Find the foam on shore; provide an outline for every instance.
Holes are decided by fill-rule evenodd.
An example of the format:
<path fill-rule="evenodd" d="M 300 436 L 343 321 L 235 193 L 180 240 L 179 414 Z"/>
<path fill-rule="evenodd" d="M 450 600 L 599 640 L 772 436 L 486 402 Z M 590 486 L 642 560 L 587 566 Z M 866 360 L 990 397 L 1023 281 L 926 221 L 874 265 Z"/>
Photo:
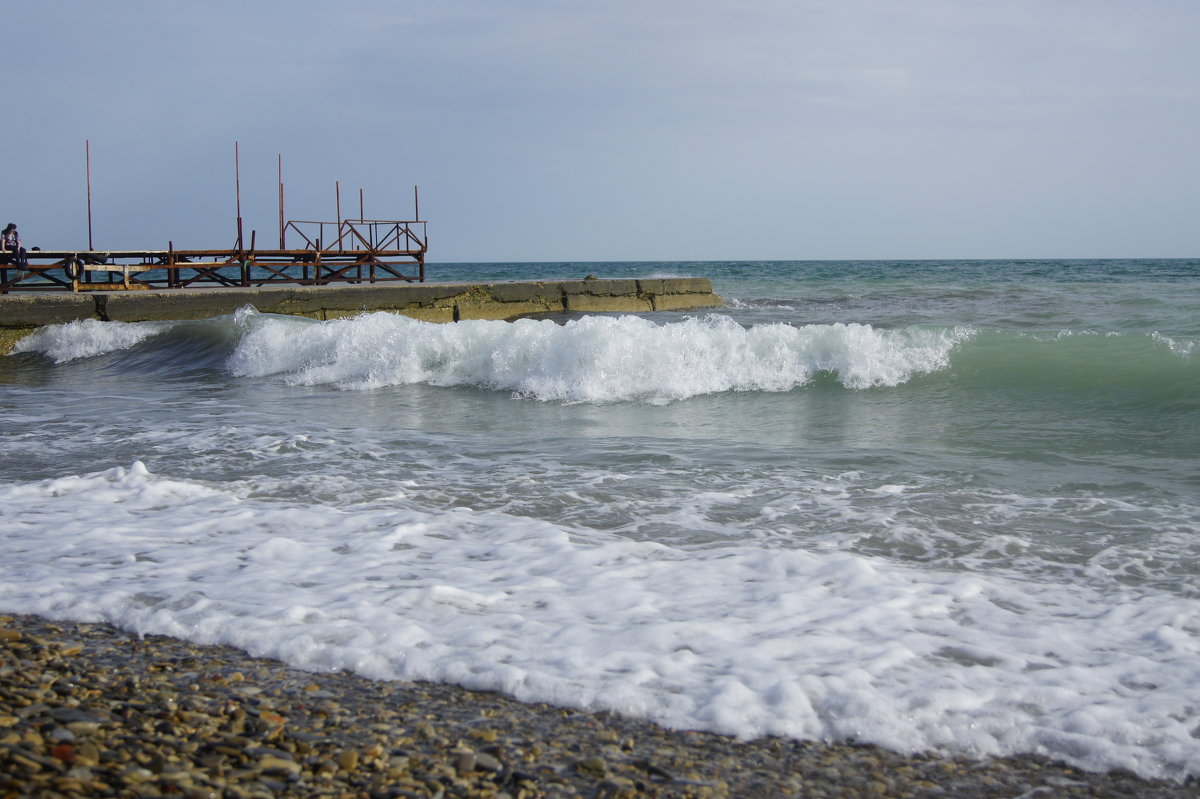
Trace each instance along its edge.
<path fill-rule="evenodd" d="M 6 787 L 26 795 L 69 789 L 107 794 L 118 788 L 204 795 L 230 790 L 306 797 L 317 791 L 405 790 L 411 796 L 439 795 L 448 790 L 479 796 L 637 795 L 730 797 L 822 795 L 834 799 L 855 799 L 868 794 L 1008 797 L 1039 792 L 1102 795 L 1119 799 L 1178 799 L 1194 796 L 1195 782 L 1147 781 L 1127 773 L 1084 773 L 1033 755 L 976 762 L 922 753 L 906 757 L 872 746 L 816 744 L 773 738 L 747 742 L 697 732 L 672 732 L 645 721 L 514 702 L 499 695 L 428 683 L 371 682 L 352 675 L 304 673 L 224 647 L 202 647 L 165 637 L 134 639 L 105 625 L 61 625 L 32 616 L 0 617 L 0 739 L 0 768 Z M 43 701 L 28 706 L 29 692 L 36 691 Z M 50 677 L 54 691 L 38 686 Z"/>

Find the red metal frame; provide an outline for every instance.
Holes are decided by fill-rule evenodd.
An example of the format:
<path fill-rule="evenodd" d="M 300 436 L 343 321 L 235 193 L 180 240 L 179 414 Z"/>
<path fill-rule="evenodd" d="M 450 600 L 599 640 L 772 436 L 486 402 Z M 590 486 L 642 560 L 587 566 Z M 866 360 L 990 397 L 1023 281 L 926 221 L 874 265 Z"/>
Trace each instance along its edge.
<path fill-rule="evenodd" d="M 337 282 L 370 283 L 393 281 L 424 282 L 428 224 L 424 221 L 346 219 L 335 222 L 288 221 L 282 230 L 279 249 L 256 249 L 254 232 L 248 249 L 240 241 L 235 249 L 176 249 L 170 242 L 167 250 L 113 251 L 28 251 L 28 269 L 14 269 L 0 254 L 0 293 L 19 291 L 69 291 L 154 289 L 178 289 L 196 285 L 249 287 L 276 284 L 324 285 Z M 285 246 L 288 232 L 304 243 L 298 248 Z"/>

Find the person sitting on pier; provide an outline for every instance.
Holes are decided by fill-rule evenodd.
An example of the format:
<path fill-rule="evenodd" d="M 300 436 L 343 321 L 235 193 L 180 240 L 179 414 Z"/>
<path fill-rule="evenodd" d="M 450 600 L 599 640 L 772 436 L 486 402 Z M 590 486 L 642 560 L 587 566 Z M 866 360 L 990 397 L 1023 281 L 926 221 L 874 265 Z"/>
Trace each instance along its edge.
<path fill-rule="evenodd" d="M 0 235 L 0 253 L 11 252 L 10 261 L 20 268 L 27 268 L 26 250 L 21 246 L 21 241 L 15 223 L 9 223 Z"/>

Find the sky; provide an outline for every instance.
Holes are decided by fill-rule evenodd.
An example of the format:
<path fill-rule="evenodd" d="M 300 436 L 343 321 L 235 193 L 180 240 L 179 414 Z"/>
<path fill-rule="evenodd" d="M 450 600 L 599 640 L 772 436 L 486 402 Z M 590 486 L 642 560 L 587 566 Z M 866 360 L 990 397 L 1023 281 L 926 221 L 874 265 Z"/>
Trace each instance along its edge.
<path fill-rule="evenodd" d="M 420 218 L 428 221 L 430 262 L 1200 257 L 1200 3 L 1193 0 L 715 0 L 186 0 L 6 0 L 0 10 L 5 115 L 0 130 L 0 216 L 19 225 L 26 245 L 61 250 L 88 246 L 86 150 L 90 148 L 93 242 L 100 249 L 233 247 L 236 236 L 236 142 L 244 226 L 267 244 L 278 239 L 278 159 L 281 155 L 288 219 L 335 220 L 340 186 L 343 217 L 369 218 L 411 220 L 418 185 Z"/>

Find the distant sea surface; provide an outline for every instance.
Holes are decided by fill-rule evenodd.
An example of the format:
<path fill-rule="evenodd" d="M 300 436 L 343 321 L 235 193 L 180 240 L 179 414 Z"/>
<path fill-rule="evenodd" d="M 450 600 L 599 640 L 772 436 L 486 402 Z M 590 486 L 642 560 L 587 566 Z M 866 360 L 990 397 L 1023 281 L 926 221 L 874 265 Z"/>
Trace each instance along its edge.
<path fill-rule="evenodd" d="M 326 322 L 242 312 L 213 320 L 131 324 L 87 322 L 44 328 L 0 361 L 0 610 L 112 623 L 129 630 L 231 644 L 311 670 L 348 669 L 373 678 L 436 680 L 735 735 L 866 741 L 907 752 L 929 748 L 978 755 L 1038 752 L 1091 769 L 1127 768 L 1149 777 L 1200 772 L 1200 260 L 431 264 L 430 281 L 707 276 L 728 304 L 714 312 L 574 315 L 436 325 L 382 313 Z"/>

